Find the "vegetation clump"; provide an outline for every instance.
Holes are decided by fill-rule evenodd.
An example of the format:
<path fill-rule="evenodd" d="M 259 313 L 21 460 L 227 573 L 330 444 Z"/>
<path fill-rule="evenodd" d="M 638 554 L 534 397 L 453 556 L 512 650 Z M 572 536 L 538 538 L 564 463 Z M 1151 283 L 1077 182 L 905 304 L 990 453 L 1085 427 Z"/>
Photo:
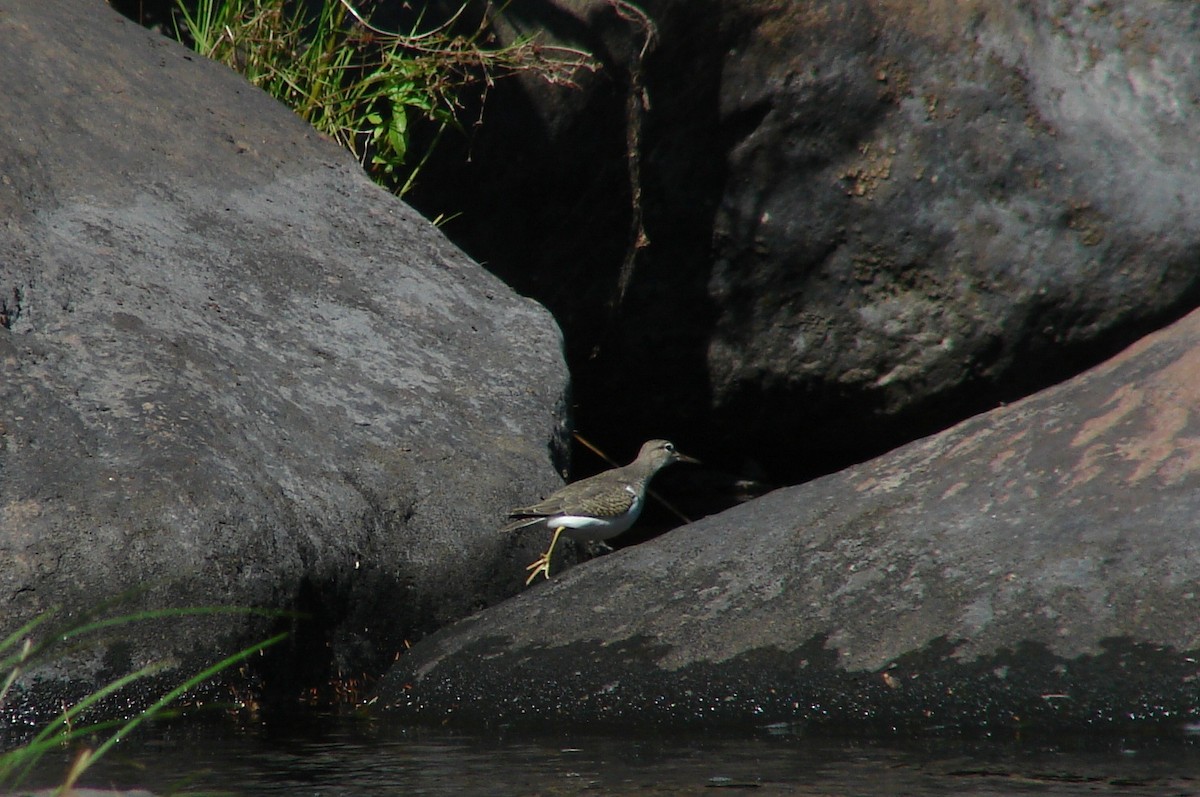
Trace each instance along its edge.
<path fill-rule="evenodd" d="M 321 0 L 317 5 L 289 0 L 179 0 L 176 36 L 202 55 L 225 64 L 296 111 L 301 117 L 351 151 L 375 179 L 401 195 L 408 191 L 442 134 L 450 127 L 463 128 L 460 118 L 467 89 L 481 89 L 484 95 L 498 78 L 529 72 L 555 83 L 570 84 L 580 69 L 595 70 L 593 59 L 579 50 L 541 45 L 535 37 L 526 37 L 507 44 L 497 44 L 485 14 L 474 26 L 465 24 L 468 6 L 465 2 L 449 20 L 427 27 L 421 13 L 405 33 L 378 28 L 348 0 Z M 416 123 L 430 123 L 429 144 L 415 158 L 410 146 Z"/>

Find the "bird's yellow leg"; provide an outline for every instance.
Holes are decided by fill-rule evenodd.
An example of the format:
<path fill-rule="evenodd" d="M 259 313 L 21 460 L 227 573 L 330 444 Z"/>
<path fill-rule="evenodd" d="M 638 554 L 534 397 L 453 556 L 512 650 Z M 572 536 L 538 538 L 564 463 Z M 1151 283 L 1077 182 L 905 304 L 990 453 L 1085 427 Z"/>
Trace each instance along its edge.
<path fill-rule="evenodd" d="M 528 577 L 526 583 L 528 586 L 541 572 L 548 580 L 550 573 L 550 567 L 551 555 L 558 540 L 565 527 L 558 527 L 555 531 L 550 545 L 546 552 L 537 560 L 528 565 L 526 569 L 532 571 Z"/>

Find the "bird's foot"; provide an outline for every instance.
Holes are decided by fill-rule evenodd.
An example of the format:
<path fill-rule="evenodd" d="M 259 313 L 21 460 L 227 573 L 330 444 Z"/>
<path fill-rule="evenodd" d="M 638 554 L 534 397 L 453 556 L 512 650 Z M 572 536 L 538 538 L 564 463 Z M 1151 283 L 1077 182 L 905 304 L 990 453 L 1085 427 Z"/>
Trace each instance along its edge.
<path fill-rule="evenodd" d="M 539 559 L 528 565 L 526 569 L 531 571 L 526 582 L 527 587 L 535 579 L 539 573 L 543 574 L 548 581 L 550 574 L 550 566 L 551 556 L 557 543 L 559 538 L 563 531 L 563 527 L 557 527 L 554 533 L 549 547 Z"/>
<path fill-rule="evenodd" d="M 544 574 L 545 578 L 549 580 L 550 574 L 550 564 L 549 551 L 538 559 L 527 566 L 526 570 L 531 571 L 526 581 L 527 586 L 535 580 L 539 574 Z"/>

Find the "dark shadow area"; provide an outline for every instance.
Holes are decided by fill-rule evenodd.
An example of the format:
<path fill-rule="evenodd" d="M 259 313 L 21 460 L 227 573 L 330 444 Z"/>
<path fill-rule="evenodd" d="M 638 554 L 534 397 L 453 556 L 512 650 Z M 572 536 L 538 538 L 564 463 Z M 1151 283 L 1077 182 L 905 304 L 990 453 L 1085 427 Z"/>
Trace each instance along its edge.
<path fill-rule="evenodd" d="M 706 339 L 693 331 L 714 315 L 707 293 L 713 220 L 725 177 L 725 140 L 718 128 L 717 108 L 719 19 L 714 4 L 657 19 L 658 35 L 638 78 L 634 74 L 636 53 L 628 50 L 631 41 L 640 46 L 638 26 L 606 7 L 586 19 L 575 18 L 550 2 L 527 2 L 509 7 L 507 14 L 517 27 L 549 30 L 553 37 L 591 53 L 604 67 L 594 75 L 581 75 L 579 87 L 548 91 L 534 78 L 504 79 L 489 91 L 485 107 L 470 106 L 463 118 L 483 121 L 466 136 L 450 135 L 442 140 L 407 199 L 428 217 L 451 216 L 441 228 L 452 240 L 517 291 L 541 302 L 553 313 L 563 331 L 565 355 L 573 377 L 572 425 L 623 465 L 646 439 L 665 436 L 689 451 L 712 437 L 707 430 L 708 390 L 705 368 Z M 632 245 L 626 104 L 640 78 L 651 103 L 641 119 L 641 204 L 649 245 L 637 252 L 625 298 L 619 298 L 620 272 Z M 571 478 L 587 476 L 609 466 L 602 459 L 577 450 Z M 679 523 L 673 516 L 648 510 L 649 525 L 661 528 Z M 689 397 L 683 402 L 661 400 L 682 393 Z M 690 518 L 706 513 L 687 508 Z"/>

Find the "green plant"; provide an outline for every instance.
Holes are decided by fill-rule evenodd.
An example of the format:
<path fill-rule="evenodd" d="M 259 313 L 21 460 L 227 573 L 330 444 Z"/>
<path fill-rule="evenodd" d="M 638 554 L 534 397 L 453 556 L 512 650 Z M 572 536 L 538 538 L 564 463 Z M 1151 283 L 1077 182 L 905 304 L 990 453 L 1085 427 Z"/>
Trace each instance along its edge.
<path fill-rule="evenodd" d="M 530 37 L 505 46 L 491 46 L 485 19 L 467 34 L 456 32 L 468 7 L 466 2 L 450 20 L 424 31 L 421 16 L 407 33 L 389 32 L 376 27 L 347 0 L 322 0 L 316 13 L 307 11 L 311 4 L 281 0 L 177 0 L 182 29 L 177 24 L 176 35 L 203 55 L 226 64 L 287 105 L 308 122 L 350 150 L 376 179 L 403 195 L 409 188 L 447 127 L 460 127 L 461 91 L 478 84 L 486 91 L 498 77 L 531 70 L 553 82 L 569 83 L 578 69 L 596 69 L 592 59 L 580 51 L 543 46 Z M 409 148 L 415 120 L 430 122 L 434 129 L 428 149 L 414 160 Z"/>
<path fill-rule="evenodd" d="M 30 740 L 0 754 L 0 787 L 14 788 L 26 778 L 46 753 L 76 740 L 108 734 L 100 743 L 77 754 L 58 791 L 67 794 L 86 769 L 144 722 L 160 714 L 183 695 L 230 667 L 283 640 L 288 633 L 281 633 L 239 651 L 188 677 L 131 718 L 101 721 L 82 725 L 76 723 L 106 698 L 133 684 L 170 668 L 170 662 L 154 662 L 114 680 L 81 699 L 49 723 Z M 33 619 L 0 641 L 0 672 L 8 672 L 0 689 L 0 707 L 21 674 L 36 663 L 48 659 L 64 644 L 69 647 L 90 634 L 116 627 L 123 627 L 148 620 L 175 619 L 189 616 L 232 613 L 280 616 L 281 612 L 231 607 L 195 607 L 141 612 L 87 621 L 65 631 L 48 633 L 41 642 L 34 642 L 32 633 L 56 614 L 50 611 Z"/>

